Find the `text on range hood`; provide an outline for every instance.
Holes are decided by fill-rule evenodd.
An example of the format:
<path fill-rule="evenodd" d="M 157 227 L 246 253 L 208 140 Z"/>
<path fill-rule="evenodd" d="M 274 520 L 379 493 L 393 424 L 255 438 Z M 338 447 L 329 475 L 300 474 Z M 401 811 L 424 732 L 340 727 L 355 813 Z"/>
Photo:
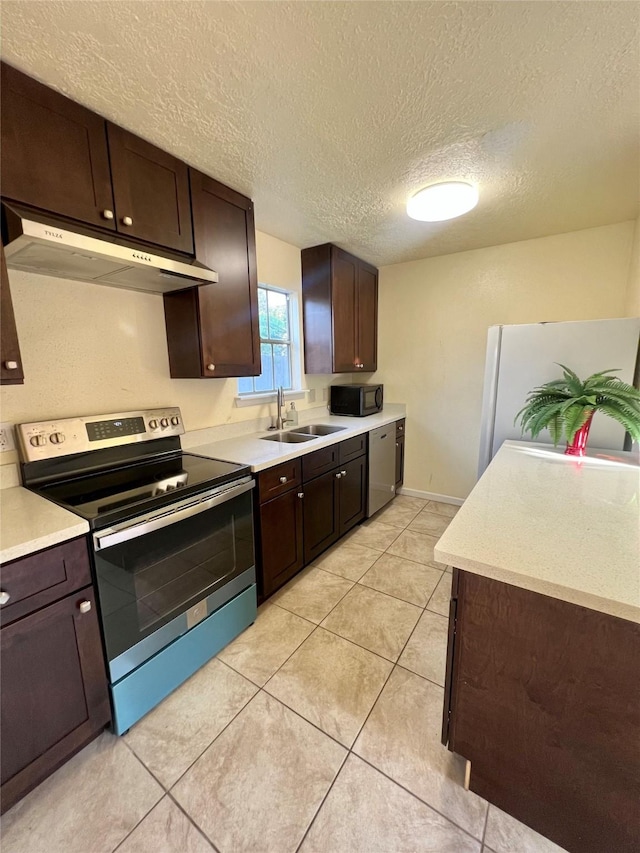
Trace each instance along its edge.
<path fill-rule="evenodd" d="M 153 254 L 143 249 L 133 248 L 108 240 L 82 234 L 62 228 L 55 222 L 38 221 L 42 216 L 3 204 L 3 215 L 8 234 L 5 252 L 7 267 L 40 274 L 148 292 L 164 293 L 219 281 L 217 273 L 207 268 Z"/>

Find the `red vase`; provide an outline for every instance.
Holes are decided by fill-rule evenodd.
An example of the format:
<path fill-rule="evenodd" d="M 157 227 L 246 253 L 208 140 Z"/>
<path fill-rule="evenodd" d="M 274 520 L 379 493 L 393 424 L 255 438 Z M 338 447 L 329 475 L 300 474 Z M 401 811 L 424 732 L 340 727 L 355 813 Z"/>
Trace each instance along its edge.
<path fill-rule="evenodd" d="M 567 443 L 565 454 L 581 457 L 585 455 L 588 436 L 594 413 L 593 410 L 585 422 L 576 433 L 571 444 Z"/>

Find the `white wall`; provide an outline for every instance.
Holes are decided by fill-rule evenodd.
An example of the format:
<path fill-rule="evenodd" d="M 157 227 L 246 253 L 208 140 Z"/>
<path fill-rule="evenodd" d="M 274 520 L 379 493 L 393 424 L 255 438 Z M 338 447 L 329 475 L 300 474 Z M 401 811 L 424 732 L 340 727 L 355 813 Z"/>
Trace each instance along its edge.
<path fill-rule="evenodd" d="M 406 464 L 405 488 L 464 498 L 476 480 L 483 378 L 487 330 L 492 324 L 625 317 L 634 221 L 618 224 L 385 267 L 380 270 L 379 332 L 379 365 L 375 380 L 384 382 L 387 401 L 407 403 Z"/>
<path fill-rule="evenodd" d="M 88 284 L 8 270 L 26 380 L 23 386 L 3 386 L 0 390 L 1 420 L 16 423 L 46 418 L 123 411 L 145 407 L 180 405 L 187 430 L 265 416 L 276 411 L 272 403 L 237 409 L 234 402 L 237 391 L 237 379 L 170 379 L 162 297 L 93 284 Z M 257 237 L 258 280 L 301 293 L 300 249 L 259 231 Z M 296 401 L 297 408 L 322 404 L 322 390 L 330 384 L 331 376 L 303 376 L 303 387 L 317 389 L 316 399 Z M 9 461 L 4 453 L 2 462 Z"/>

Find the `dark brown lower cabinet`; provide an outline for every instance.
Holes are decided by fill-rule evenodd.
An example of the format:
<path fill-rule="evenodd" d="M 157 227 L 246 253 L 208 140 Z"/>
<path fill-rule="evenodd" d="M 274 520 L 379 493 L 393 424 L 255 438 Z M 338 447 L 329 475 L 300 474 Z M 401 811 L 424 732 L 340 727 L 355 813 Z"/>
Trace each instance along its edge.
<path fill-rule="evenodd" d="M 471 763 L 470 789 L 572 853 L 636 853 L 640 848 L 640 627 L 635 623 L 466 572 L 454 570 L 442 740 Z"/>
<path fill-rule="evenodd" d="M 367 492 L 367 433 L 270 468 L 258 474 L 256 514 L 258 587 L 260 601 L 269 596 L 296 574 L 302 567 L 310 563 L 365 517 Z"/>
<path fill-rule="evenodd" d="M 339 500 L 340 479 L 339 471 L 331 471 L 304 484 L 303 488 L 304 496 L 303 502 L 304 506 L 304 560 L 306 565 L 311 562 L 338 539 L 340 535 Z"/>
<path fill-rule="evenodd" d="M 367 489 L 367 456 L 365 455 L 345 464 L 340 470 L 341 477 L 339 481 L 339 535 L 342 536 L 364 518 L 366 509 Z"/>
<path fill-rule="evenodd" d="M 298 572 L 303 567 L 303 501 L 299 490 L 295 489 L 262 504 L 259 508 L 258 517 L 258 547 L 261 557 L 261 596 L 266 597 L 270 595 Z"/>
<path fill-rule="evenodd" d="M 3 813 L 98 734 L 111 719 L 101 641 L 93 589 L 86 587 L 2 628 L 0 635 L 0 669 L 1 689 L 0 706 L 2 739 L 1 766 L 1 797 Z"/>

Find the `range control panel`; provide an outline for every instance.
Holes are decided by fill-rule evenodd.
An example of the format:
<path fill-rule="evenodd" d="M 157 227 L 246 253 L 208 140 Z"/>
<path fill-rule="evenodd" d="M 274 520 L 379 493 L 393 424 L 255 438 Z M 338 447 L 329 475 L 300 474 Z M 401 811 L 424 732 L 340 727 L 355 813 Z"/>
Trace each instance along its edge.
<path fill-rule="evenodd" d="M 52 458 L 168 436 L 178 436 L 185 432 L 179 407 L 166 408 L 30 423 L 18 425 L 17 432 L 22 460 L 28 462 Z"/>

